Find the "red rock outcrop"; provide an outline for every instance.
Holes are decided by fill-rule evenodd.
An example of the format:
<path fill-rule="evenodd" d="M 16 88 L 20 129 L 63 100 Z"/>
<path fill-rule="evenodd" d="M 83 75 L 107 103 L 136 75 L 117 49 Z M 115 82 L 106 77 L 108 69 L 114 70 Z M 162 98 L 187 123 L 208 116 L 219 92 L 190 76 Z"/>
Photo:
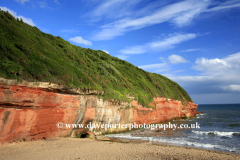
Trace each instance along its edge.
<path fill-rule="evenodd" d="M 46 92 L 40 89 L 36 88 L 28 88 L 24 86 L 10 86 L 8 89 L 4 88 L 6 86 L 1 86 L 0 89 L 0 129 L 0 141 L 5 141 L 9 142 L 14 141 L 22 141 L 29 140 L 44 139 L 54 137 L 65 136 L 69 135 L 69 130 L 63 129 L 58 129 L 55 124 L 58 122 L 75 123 L 77 117 L 79 112 L 81 97 L 74 95 L 63 95 L 51 92 Z"/>
<path fill-rule="evenodd" d="M 196 113 L 197 105 L 193 103 L 188 103 L 184 107 L 180 101 L 168 100 L 164 98 L 153 98 L 156 105 L 156 110 L 149 108 L 145 108 L 138 104 L 137 101 L 132 101 L 131 104 L 125 103 L 117 103 L 113 100 L 103 100 L 92 94 L 103 94 L 103 91 L 95 91 L 89 90 L 84 93 L 89 95 L 82 95 L 83 91 L 76 89 L 65 89 L 61 86 L 47 83 L 38 83 L 24 82 L 20 83 L 13 80 L 7 80 L 0 77 L 0 144 L 10 143 L 14 142 L 35 140 L 52 138 L 57 137 L 74 136 L 82 132 L 82 133 L 88 131 L 101 133 L 111 131 L 116 131 L 116 129 L 109 129 L 107 130 L 99 128 L 79 128 L 73 129 L 73 127 L 68 128 L 65 124 L 84 124 L 85 126 L 91 122 L 92 125 L 111 124 L 132 124 L 135 122 L 139 124 L 148 123 L 155 123 L 162 122 L 179 117 L 187 117 L 194 116 Z M 134 107 L 127 109 L 124 108 L 129 105 Z"/>
<path fill-rule="evenodd" d="M 155 110 L 151 108 L 145 108 L 140 105 L 138 105 L 137 101 L 132 101 L 132 105 L 135 106 L 134 111 L 134 117 L 133 122 L 135 122 L 138 124 L 143 124 L 143 123 L 147 124 L 152 123 L 156 123 L 168 121 L 174 119 L 178 117 L 189 117 L 194 116 L 199 112 L 196 112 L 197 106 L 199 106 L 191 102 L 188 103 L 184 106 L 181 101 L 177 101 L 169 99 L 170 100 L 166 100 L 166 98 L 155 98 L 153 99 L 156 105 L 156 110 Z"/>

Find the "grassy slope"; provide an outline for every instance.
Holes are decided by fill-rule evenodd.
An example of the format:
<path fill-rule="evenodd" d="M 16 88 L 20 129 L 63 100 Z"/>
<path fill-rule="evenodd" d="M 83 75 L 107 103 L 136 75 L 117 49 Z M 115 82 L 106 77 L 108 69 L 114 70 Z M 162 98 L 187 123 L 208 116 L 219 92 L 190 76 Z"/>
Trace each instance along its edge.
<path fill-rule="evenodd" d="M 160 96 L 164 96 L 168 98 L 172 98 L 183 101 L 192 101 L 188 94 L 180 85 L 161 75 L 147 72 L 125 61 L 109 55 L 102 51 L 82 48 L 71 44 L 59 37 L 57 37 L 41 32 L 38 28 L 29 26 L 21 21 L 16 19 L 7 12 L 0 11 L 0 77 L 17 79 L 21 81 L 22 79 L 30 81 L 45 81 L 55 83 L 62 84 L 68 87 L 74 87 L 88 89 L 104 90 L 105 92 L 102 98 L 111 98 L 115 99 L 126 100 L 126 93 L 136 97 L 139 102 L 145 106 L 152 101 L 152 97 Z"/>

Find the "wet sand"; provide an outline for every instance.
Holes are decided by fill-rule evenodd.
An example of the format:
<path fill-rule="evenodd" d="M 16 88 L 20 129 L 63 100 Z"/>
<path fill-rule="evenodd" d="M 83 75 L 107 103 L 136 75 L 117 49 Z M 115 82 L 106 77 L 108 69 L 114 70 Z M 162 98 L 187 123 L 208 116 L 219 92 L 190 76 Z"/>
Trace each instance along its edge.
<path fill-rule="evenodd" d="M 148 142 L 142 143 L 130 142 L 126 141 L 126 143 L 123 141 L 118 142 L 102 141 L 95 140 L 87 138 L 83 139 L 73 138 L 54 138 L 56 139 L 42 140 L 38 141 L 24 142 L 13 144 L 8 145 L 0 147 L 0 160 L 24 160 L 28 159 L 43 160 L 54 160 L 61 159 L 65 160 L 72 159 L 169 159 L 173 160 L 182 159 L 214 159 L 218 160 L 223 159 L 234 159 L 232 160 L 240 159 L 240 154 L 229 153 L 225 152 L 216 151 L 200 149 L 185 147 L 174 146 L 160 145 L 155 145 Z"/>

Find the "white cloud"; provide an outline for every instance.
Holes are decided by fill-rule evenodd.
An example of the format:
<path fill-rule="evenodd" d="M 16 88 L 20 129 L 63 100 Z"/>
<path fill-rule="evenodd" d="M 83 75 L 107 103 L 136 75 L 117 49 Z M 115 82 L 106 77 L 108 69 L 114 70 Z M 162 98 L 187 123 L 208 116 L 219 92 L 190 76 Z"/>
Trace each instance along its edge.
<path fill-rule="evenodd" d="M 179 55 L 178 55 L 173 54 L 168 57 L 168 58 L 170 62 L 171 63 L 175 64 L 180 63 L 186 63 L 190 61 L 188 61 Z"/>
<path fill-rule="evenodd" d="M 117 55 L 116 57 L 123 60 L 125 60 L 130 56 L 124 55 Z"/>
<path fill-rule="evenodd" d="M 125 16 L 129 16 L 132 15 L 131 9 L 132 11 L 140 1 L 141 3 L 141 0 L 136 0 L 132 1 L 126 0 L 104 0 L 106 1 L 102 1 L 102 3 L 91 11 L 92 12 L 87 13 L 87 15 L 86 16 L 91 18 L 91 21 L 99 21 L 102 17 L 107 18 L 113 19 L 114 18 L 120 18 Z"/>
<path fill-rule="evenodd" d="M 108 54 L 110 53 L 106 50 L 101 50 L 104 52 Z"/>
<path fill-rule="evenodd" d="M 227 9 L 235 8 L 240 7 L 240 1 L 238 0 L 231 0 L 227 1 L 228 2 L 218 4 L 218 6 L 211 8 L 208 9 L 204 12 L 210 12 L 222 10 Z"/>
<path fill-rule="evenodd" d="M 163 63 L 151 64 L 139 66 L 138 67 L 150 72 L 157 73 L 161 72 L 166 76 L 173 76 L 173 74 L 167 73 L 165 72 L 169 72 L 171 64 L 167 62 L 167 60 L 166 62 L 164 57 L 161 57 L 159 58 L 162 62 Z M 189 62 L 182 57 L 178 55 L 172 55 L 168 57 L 169 61 L 172 63 L 186 63 Z M 184 70 L 178 70 L 171 73 L 176 73 L 186 71 Z"/>
<path fill-rule="evenodd" d="M 23 22 L 24 22 L 32 26 L 36 26 L 36 25 L 32 20 L 32 19 L 24 17 L 25 16 L 17 16 L 17 18 L 21 19 L 22 17 Z"/>
<path fill-rule="evenodd" d="M 193 0 L 189 0 L 185 1 L 186 2 L 180 5 L 182 6 L 179 6 L 184 8 L 184 11 L 180 12 L 179 15 L 173 18 L 173 22 L 177 24 L 179 27 L 184 26 L 190 24 L 192 20 L 205 10 L 208 6 L 210 1 L 208 0 L 197 1 Z"/>
<path fill-rule="evenodd" d="M 120 52 L 124 54 L 141 54 L 146 52 L 147 51 L 146 48 L 148 47 L 144 46 L 136 45 L 136 46 L 125 48 L 127 49 L 122 49 Z"/>
<path fill-rule="evenodd" d="M 193 94 L 210 94 L 215 93 L 219 94 L 228 93 L 239 92 L 240 90 L 240 52 L 237 53 L 233 54 L 232 54 L 222 58 L 212 58 L 214 59 L 203 58 L 197 59 L 193 68 L 193 69 L 203 71 L 201 72 L 204 72 L 199 75 L 195 76 L 180 76 L 178 77 L 174 76 L 168 77 L 171 79 L 177 82 L 178 83 L 187 90 L 188 93 Z"/>
<path fill-rule="evenodd" d="M 240 52 L 233 54 L 221 59 L 217 58 L 214 59 L 200 58 L 196 60 L 196 64 L 193 68 L 197 70 L 203 71 L 206 73 L 212 74 L 216 73 L 220 73 L 233 72 L 237 70 L 239 70 L 240 66 Z"/>
<path fill-rule="evenodd" d="M 190 34 L 172 34 L 170 35 L 166 38 L 165 39 L 156 41 L 142 45 L 138 45 L 130 47 L 128 47 L 122 50 L 120 50 L 121 53 L 126 54 L 140 54 L 145 53 L 151 51 L 162 51 L 174 48 L 175 46 L 176 45 L 185 41 L 187 41 L 193 39 L 197 37 L 197 35 L 192 33 L 188 33 Z"/>
<path fill-rule="evenodd" d="M 228 86 L 224 86 L 223 89 L 226 90 L 236 91 L 240 91 L 240 85 L 230 85 Z"/>
<path fill-rule="evenodd" d="M 138 67 L 143 69 L 149 71 L 156 73 L 161 72 L 167 72 L 169 70 L 169 66 L 167 62 L 163 62 L 165 63 L 161 63 L 146 65 L 138 66 Z"/>
<path fill-rule="evenodd" d="M 85 15 L 82 17 L 89 17 L 91 22 L 95 22 L 100 20 L 104 18 L 113 19 L 117 19 L 125 17 L 133 17 L 131 18 L 137 17 L 141 17 L 150 14 L 154 12 L 162 6 L 166 5 L 166 4 L 170 3 L 170 1 L 166 1 L 158 0 L 151 2 L 143 0 L 136 0 L 132 1 L 126 0 L 105 0 L 96 2 L 100 2 L 100 5 L 96 7 Z M 143 6 L 145 7 L 140 7 Z"/>
<path fill-rule="evenodd" d="M 17 18 L 21 19 L 22 17 L 23 22 L 24 22 L 32 26 L 36 26 L 34 22 L 33 23 L 32 19 L 28 18 L 25 17 L 20 15 L 19 17 L 16 12 L 5 7 L 1 7 L 0 5 L 1 10 L 6 11 L 7 11 L 16 18 Z"/>
<path fill-rule="evenodd" d="M 76 43 L 81 44 L 88 45 L 92 45 L 91 41 L 85 40 L 80 36 L 75 37 L 69 39 L 69 40 Z"/>
<path fill-rule="evenodd" d="M 202 50 L 200 49 L 189 49 L 185 50 L 180 51 L 182 52 L 192 52 Z"/>
<path fill-rule="evenodd" d="M 150 4 L 145 7 L 140 9 L 142 12 L 134 11 L 135 6 L 139 3 L 144 3 L 140 0 L 136 1 L 132 2 L 133 1 L 119 0 L 114 1 L 106 1 L 92 11 L 92 17 L 99 20 L 99 16 L 110 17 L 118 18 L 118 20 L 114 22 L 106 24 L 101 27 L 100 31 L 95 32 L 92 38 L 95 40 L 106 40 L 111 39 L 117 36 L 120 36 L 131 30 L 137 30 L 141 28 L 149 26 L 166 22 L 170 22 L 179 27 L 182 27 L 191 24 L 192 21 L 201 14 L 203 13 L 233 8 L 240 7 L 240 2 L 234 0 L 223 3 L 217 3 L 210 0 L 187 0 L 171 4 L 165 5 L 160 1 L 156 1 L 160 4 L 154 3 Z M 216 7 L 210 7 L 214 5 Z"/>
<path fill-rule="evenodd" d="M 230 69 L 232 68 L 231 64 L 229 64 L 223 59 L 215 58 L 215 59 L 199 58 L 201 59 L 197 59 L 196 64 L 196 66 L 194 66 L 194 69 L 202 71 L 227 71 L 225 70 Z"/>
<path fill-rule="evenodd" d="M 196 34 L 190 33 L 188 34 L 179 34 L 173 35 L 161 41 L 157 41 L 155 42 L 149 43 L 150 48 L 156 49 L 159 50 L 165 50 L 170 49 L 175 47 L 174 45 L 196 38 Z"/>
<path fill-rule="evenodd" d="M 238 73 L 233 74 L 229 73 L 225 73 L 220 74 L 209 75 L 187 76 L 173 76 L 167 77 L 176 82 L 186 90 L 190 95 L 195 94 L 195 95 L 206 94 L 221 94 L 228 93 L 239 92 L 238 87 L 240 84 L 239 80 L 240 78 L 240 74 Z"/>
<path fill-rule="evenodd" d="M 207 7 L 209 3 L 208 1 L 188 0 L 184 1 L 165 6 L 161 8 L 153 13 L 149 15 L 146 15 L 140 18 L 133 19 L 125 18 L 109 24 L 102 26 L 102 30 L 94 35 L 93 39 L 98 40 L 104 40 L 111 39 L 117 36 L 123 35 L 126 32 L 132 30 L 136 30 L 144 27 L 149 26 L 156 24 L 162 23 L 167 21 L 172 22 L 178 26 L 183 26 L 189 24 L 195 16 L 196 16 L 203 11 Z"/>
<path fill-rule="evenodd" d="M 149 70 L 163 67 L 165 66 L 165 63 L 159 63 L 157 64 L 153 64 L 147 65 L 137 66 L 140 68 L 148 70 L 149 68 Z"/>
<path fill-rule="evenodd" d="M 16 1 L 22 4 L 23 4 L 28 1 L 31 1 L 29 0 L 14 0 Z"/>
<path fill-rule="evenodd" d="M 233 4 L 235 5 L 221 6 L 215 7 L 210 9 L 205 12 L 208 12 L 217 11 L 225 9 L 229 9 L 233 8 L 240 7 L 240 4 Z"/>

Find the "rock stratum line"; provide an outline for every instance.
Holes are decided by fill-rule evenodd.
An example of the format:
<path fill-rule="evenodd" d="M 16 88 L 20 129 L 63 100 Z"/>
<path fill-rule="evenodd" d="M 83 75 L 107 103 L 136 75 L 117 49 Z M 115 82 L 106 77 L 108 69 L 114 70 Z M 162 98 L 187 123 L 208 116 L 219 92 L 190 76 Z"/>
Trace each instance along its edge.
<path fill-rule="evenodd" d="M 79 134 L 89 131 L 88 129 L 57 128 L 56 125 L 59 121 L 68 124 L 83 124 L 87 125 L 90 121 L 93 124 L 132 124 L 135 122 L 139 124 L 147 123 L 146 124 L 163 122 L 180 117 L 188 117 L 195 116 L 198 112 L 196 113 L 197 105 L 191 102 L 186 103 L 183 105 L 181 101 L 177 101 L 169 99 L 157 97 L 153 99 L 153 102 L 156 107 L 156 109 L 150 108 L 146 108 L 138 104 L 138 102 L 134 100 L 130 103 L 126 102 L 120 102 L 112 99 L 106 100 L 101 99 L 96 95 L 102 95 L 104 91 L 72 89 L 66 89 L 59 85 L 46 83 L 47 82 L 18 82 L 15 80 L 0 78 L 0 145 L 16 142 L 54 138 L 55 137 L 73 137 Z M 98 133 L 113 132 L 113 131 L 120 132 L 124 130 L 120 129 L 111 129 L 106 130 L 97 128 L 89 130 L 92 132 Z"/>

